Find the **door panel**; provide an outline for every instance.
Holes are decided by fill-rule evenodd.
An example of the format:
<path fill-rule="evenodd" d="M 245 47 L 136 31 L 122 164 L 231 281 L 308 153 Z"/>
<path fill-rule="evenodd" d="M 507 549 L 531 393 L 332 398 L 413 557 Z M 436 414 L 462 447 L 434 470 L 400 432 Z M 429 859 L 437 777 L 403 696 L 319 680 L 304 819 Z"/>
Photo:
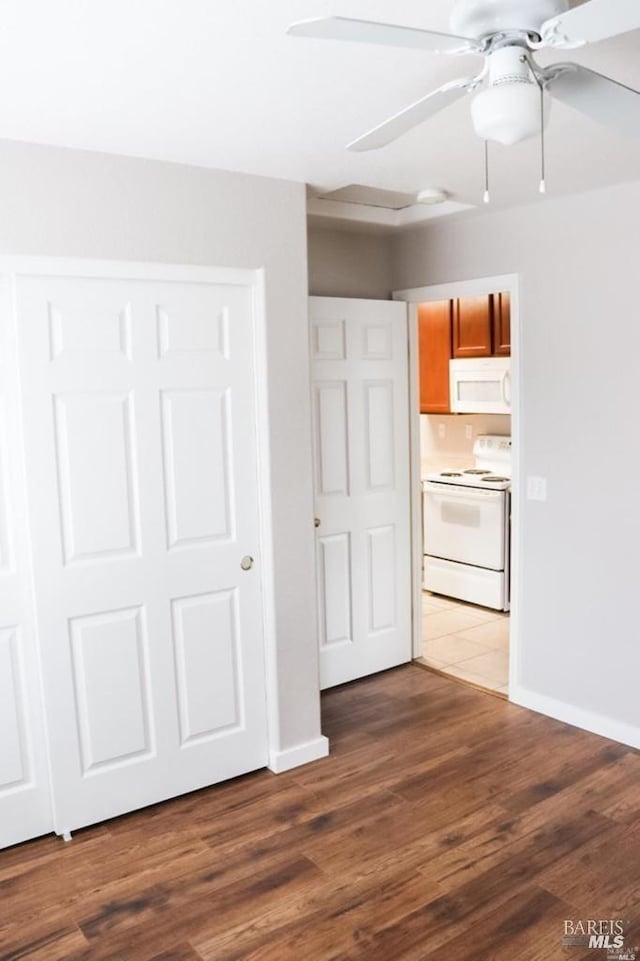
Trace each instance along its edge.
<path fill-rule="evenodd" d="M 393 489 L 394 485 L 394 413 L 393 380 L 372 382 L 364 382 L 364 412 L 366 428 L 365 440 L 366 444 L 365 462 L 366 466 L 366 489 L 370 492 Z"/>
<path fill-rule="evenodd" d="M 348 441 L 347 434 L 347 401 L 346 384 L 343 380 L 334 383 L 320 382 L 314 384 L 315 406 L 315 435 L 318 442 L 316 446 L 318 454 L 315 464 L 316 472 L 316 491 L 323 495 L 349 495 Z"/>
<path fill-rule="evenodd" d="M 48 724 L 51 734 L 55 827 L 60 833 L 264 766 L 267 756 L 261 602 L 253 351 L 253 297 L 249 285 L 32 277 L 17 281 L 29 494 Z M 240 559 L 249 553 L 256 561 L 252 570 L 240 571 Z"/>
<path fill-rule="evenodd" d="M 132 431 L 132 397 L 129 393 L 75 392 L 71 395 L 53 395 L 56 464 L 58 469 L 59 497 L 64 559 L 67 564 L 89 559 L 98 560 L 106 556 L 136 555 L 139 551 L 138 491 L 134 478 L 134 457 Z"/>
<path fill-rule="evenodd" d="M 419 367 L 420 413 L 450 413 L 450 381 L 449 366 L 452 355 L 452 300 L 429 302 L 418 305 Z"/>
<path fill-rule="evenodd" d="M 31 586 L 19 401 L 18 373 L 10 280 L 4 278 L 0 283 L 0 848 L 49 832 L 53 829 L 41 696 L 33 601 Z"/>
<path fill-rule="evenodd" d="M 169 549 L 200 541 L 228 540 L 232 535 L 232 519 L 230 509 L 231 480 L 228 436 L 229 402 L 226 390 L 190 390 L 161 390 L 161 407 L 167 531 Z"/>
<path fill-rule="evenodd" d="M 353 603 L 351 577 L 351 538 L 349 532 L 319 537 L 318 542 L 319 555 L 318 559 L 320 588 L 319 593 L 320 619 L 319 617 L 321 642 L 324 646 L 352 641 L 352 607 Z"/>
<path fill-rule="evenodd" d="M 409 440 L 407 335 L 406 307 L 401 303 L 315 298 L 310 299 L 313 382 L 316 515 L 321 521 L 317 536 L 317 553 L 321 683 L 325 688 L 411 660 Z"/>
<path fill-rule="evenodd" d="M 494 354 L 500 356 L 510 356 L 511 352 L 511 313 L 510 296 L 509 292 L 501 292 L 493 296 L 493 334 Z"/>
<path fill-rule="evenodd" d="M 4 787 L 24 783 L 26 771 L 26 753 L 24 740 L 25 720 L 25 707 L 22 694 L 23 682 L 21 663 L 20 637 L 17 628 L 5 628 L 0 631 L 0 729 L 3 733 L 3 749 L 0 758 L 0 782 Z"/>
<path fill-rule="evenodd" d="M 151 754 L 153 745 L 152 728 L 149 706 L 148 634 L 145 628 L 144 607 L 137 607 L 109 613 L 73 618 L 69 621 L 77 717 L 84 774 L 126 758 Z M 117 692 L 117 711 L 112 710 L 114 693 Z"/>
<path fill-rule="evenodd" d="M 238 639 L 237 595 L 235 590 L 222 590 L 192 597 L 179 598 L 172 600 L 173 638 L 176 663 L 178 702 L 180 717 L 181 744 L 212 736 L 240 725 L 242 700 L 238 672 Z"/>
<path fill-rule="evenodd" d="M 368 587 L 369 607 L 369 633 L 394 630 L 396 624 L 396 586 L 395 569 L 396 557 L 395 542 L 396 532 L 395 525 L 390 524 L 375 528 L 370 528 L 367 532 L 367 551 L 369 583 Z"/>
<path fill-rule="evenodd" d="M 485 296 L 460 298 L 453 302 L 453 358 L 482 357 L 492 355 L 492 330 L 491 309 L 492 301 L 490 295 Z"/>

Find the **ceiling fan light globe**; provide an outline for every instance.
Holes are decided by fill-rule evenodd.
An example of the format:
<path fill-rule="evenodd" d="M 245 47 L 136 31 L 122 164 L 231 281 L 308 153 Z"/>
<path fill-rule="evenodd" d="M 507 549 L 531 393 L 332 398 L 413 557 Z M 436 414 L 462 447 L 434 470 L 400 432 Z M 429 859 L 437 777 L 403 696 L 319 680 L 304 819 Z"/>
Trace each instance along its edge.
<path fill-rule="evenodd" d="M 540 134 L 541 128 L 541 105 L 540 90 L 535 83 L 507 82 L 490 86 L 476 95 L 471 104 L 472 119 L 476 134 L 482 139 L 496 142 L 509 146 Z M 548 121 L 549 111 L 548 98 L 545 97 L 545 126 Z"/>

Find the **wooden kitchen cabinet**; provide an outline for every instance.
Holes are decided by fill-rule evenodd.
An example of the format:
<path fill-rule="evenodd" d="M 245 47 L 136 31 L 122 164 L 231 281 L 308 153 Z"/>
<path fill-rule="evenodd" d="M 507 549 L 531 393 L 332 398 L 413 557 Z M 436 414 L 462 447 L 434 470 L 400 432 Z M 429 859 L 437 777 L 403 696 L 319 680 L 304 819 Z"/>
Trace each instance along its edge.
<path fill-rule="evenodd" d="M 449 363 L 452 358 L 466 358 L 500 356 L 510 356 L 511 351 L 510 334 L 510 296 L 506 291 L 485 296 L 419 304 L 418 310 L 419 353 L 420 361 L 420 413 L 450 413 L 450 390 Z"/>
<path fill-rule="evenodd" d="M 492 295 L 493 303 L 492 321 L 493 325 L 493 353 L 498 356 L 510 356 L 511 350 L 510 323 L 510 295 L 507 291 Z"/>
<path fill-rule="evenodd" d="M 418 320 L 420 376 L 420 413 L 450 413 L 449 364 L 452 354 L 452 301 L 446 301 L 426 303 L 418 305 Z"/>
<path fill-rule="evenodd" d="M 491 295 L 486 296 L 461 298 L 453 301 L 453 358 L 461 358 L 488 357 L 492 355 L 492 300 Z"/>

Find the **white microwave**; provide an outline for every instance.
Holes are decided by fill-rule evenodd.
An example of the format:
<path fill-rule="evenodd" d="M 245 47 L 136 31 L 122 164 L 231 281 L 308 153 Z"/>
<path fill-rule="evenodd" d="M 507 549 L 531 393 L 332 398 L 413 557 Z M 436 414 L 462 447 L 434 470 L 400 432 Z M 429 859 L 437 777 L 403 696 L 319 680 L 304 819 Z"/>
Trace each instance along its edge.
<path fill-rule="evenodd" d="M 456 359 L 450 361 L 450 405 L 452 413 L 468 413 L 511 414 L 510 357 L 493 357 L 491 358 Z"/>

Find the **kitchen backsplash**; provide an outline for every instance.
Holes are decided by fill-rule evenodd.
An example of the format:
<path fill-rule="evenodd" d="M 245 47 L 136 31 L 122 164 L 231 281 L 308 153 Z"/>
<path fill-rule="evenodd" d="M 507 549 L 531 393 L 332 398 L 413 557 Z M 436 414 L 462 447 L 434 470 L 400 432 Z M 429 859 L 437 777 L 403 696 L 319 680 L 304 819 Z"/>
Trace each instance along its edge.
<path fill-rule="evenodd" d="M 511 418 L 506 415 L 488 415 L 484 414 L 462 415 L 444 415 L 428 414 L 420 417 L 422 475 L 437 471 L 446 467 L 465 468 L 473 465 L 473 445 L 477 436 L 483 434 L 496 434 L 509 435 L 511 431 Z"/>

